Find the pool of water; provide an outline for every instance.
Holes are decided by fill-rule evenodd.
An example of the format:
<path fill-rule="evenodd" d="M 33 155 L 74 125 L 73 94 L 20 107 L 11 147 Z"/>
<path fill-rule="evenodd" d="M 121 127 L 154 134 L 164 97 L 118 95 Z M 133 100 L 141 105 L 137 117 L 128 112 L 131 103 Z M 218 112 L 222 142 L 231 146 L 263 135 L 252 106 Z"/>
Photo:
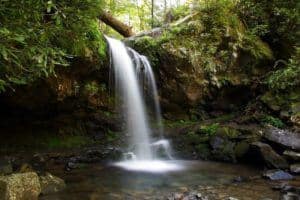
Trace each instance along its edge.
<path fill-rule="evenodd" d="M 236 165 L 212 162 L 192 161 L 166 161 L 170 165 L 182 166 L 177 170 L 173 170 L 165 172 L 156 172 L 134 171 L 126 169 L 110 164 L 102 166 L 97 164 L 88 165 L 83 168 L 74 170 L 70 172 L 65 172 L 61 169 L 52 169 L 50 172 L 66 180 L 67 188 L 62 192 L 50 195 L 42 196 L 41 199 L 48 200 L 56 199 L 77 200 L 83 200 L 88 199 L 92 200 L 129 199 L 166 199 L 174 192 L 183 191 L 183 192 L 195 190 L 196 191 L 201 190 L 201 187 L 222 188 L 220 192 L 225 192 L 229 189 L 228 193 L 235 194 L 237 197 L 241 189 L 241 195 L 240 199 L 246 199 L 275 198 L 279 195 L 271 190 L 267 182 L 261 179 L 257 182 L 251 182 L 243 183 L 232 188 L 232 183 L 233 179 L 239 176 L 248 177 L 253 177 L 261 175 L 259 171 L 250 167 L 240 165 Z M 153 166 L 149 166 L 151 169 Z"/>

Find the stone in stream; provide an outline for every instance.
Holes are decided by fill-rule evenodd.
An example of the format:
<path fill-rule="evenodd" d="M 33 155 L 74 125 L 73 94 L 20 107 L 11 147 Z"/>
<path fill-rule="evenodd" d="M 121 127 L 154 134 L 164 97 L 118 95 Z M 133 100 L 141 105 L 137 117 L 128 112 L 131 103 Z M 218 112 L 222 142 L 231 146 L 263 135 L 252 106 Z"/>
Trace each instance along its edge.
<path fill-rule="evenodd" d="M 270 179 L 271 180 L 290 180 L 294 178 L 292 175 L 282 170 L 270 170 L 266 171 L 263 175 L 265 177 Z"/>
<path fill-rule="evenodd" d="M 7 176 L 0 176 L 0 199 L 3 200 L 37 200 L 39 195 L 41 191 L 41 188 L 38 175 L 36 173 L 32 172 L 27 172 L 29 173 L 20 173 L 14 174 Z"/>
<path fill-rule="evenodd" d="M 295 132 L 290 132 L 292 131 L 278 129 L 278 128 L 273 127 L 268 129 L 267 129 L 265 133 L 264 134 L 264 138 L 265 138 L 270 141 L 278 144 L 285 147 L 295 150 L 300 150 L 300 134 Z"/>
<path fill-rule="evenodd" d="M 294 164 L 290 166 L 290 171 L 293 173 L 300 173 L 300 163 L 296 163 L 298 164 Z"/>
<path fill-rule="evenodd" d="M 40 176 L 41 191 L 42 194 L 49 194 L 57 192 L 62 190 L 65 189 L 66 185 L 64 181 L 60 178 L 52 175 L 53 174 L 47 173 L 46 172 L 45 176 Z"/>
<path fill-rule="evenodd" d="M 251 144 L 259 153 L 268 167 L 273 168 L 282 169 L 286 169 L 289 167 L 287 161 L 273 150 L 271 146 L 267 144 L 260 142 L 255 142 Z"/>
<path fill-rule="evenodd" d="M 292 192 L 288 192 L 284 194 L 283 193 L 280 199 L 281 200 L 299 200 L 300 198 L 300 194 L 299 194 Z"/>
<path fill-rule="evenodd" d="M 294 161 L 300 161 L 300 153 L 298 152 L 287 150 L 285 150 L 283 154 L 285 156 L 290 159 Z"/>

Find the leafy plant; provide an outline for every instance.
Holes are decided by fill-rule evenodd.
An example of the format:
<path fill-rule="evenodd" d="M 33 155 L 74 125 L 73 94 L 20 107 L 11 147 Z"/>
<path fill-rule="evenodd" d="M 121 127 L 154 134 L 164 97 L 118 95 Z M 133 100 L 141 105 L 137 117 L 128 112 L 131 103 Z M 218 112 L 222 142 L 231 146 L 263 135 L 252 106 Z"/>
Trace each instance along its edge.
<path fill-rule="evenodd" d="M 271 1 L 267 0 L 240 0 L 238 4 L 237 11 L 239 9 L 240 15 L 248 28 L 253 35 L 257 35 L 263 38 L 270 44 L 274 47 L 273 49 L 279 54 L 293 53 L 292 45 L 297 43 L 299 36 L 299 31 L 298 31 L 300 15 L 299 10 L 300 6 L 299 1 L 289 0 L 275 0 Z"/>
<path fill-rule="evenodd" d="M 285 126 L 285 124 L 279 119 L 272 116 L 266 115 L 262 120 L 263 123 L 272 125 L 273 126 L 279 128 L 284 128 Z"/>
<path fill-rule="evenodd" d="M 99 28 L 97 16 L 101 10 L 103 2 L 102 0 L 76 0 L 72 1 L 64 0 L 26 0 L 12 0 L 8 1 L 2 0 L 0 8 L 0 84 L 0 92 L 4 90 L 8 87 L 13 87 L 17 85 L 29 83 L 41 77 L 46 77 L 55 73 L 55 67 L 60 66 L 69 66 L 71 58 L 79 56 L 84 57 L 93 57 L 101 60 L 105 53 L 105 46 L 103 38 Z"/>
<path fill-rule="evenodd" d="M 267 83 L 271 90 L 278 91 L 282 91 L 293 88 L 300 85 L 300 47 L 296 48 L 296 54 L 291 57 L 286 65 L 286 66 L 271 73 L 267 80 Z"/>
<path fill-rule="evenodd" d="M 215 124 L 201 126 L 200 132 L 201 131 L 203 133 L 209 135 L 207 136 L 212 136 L 216 134 L 218 129 L 220 128 L 218 127 L 220 127 L 218 123 L 213 123 Z"/>

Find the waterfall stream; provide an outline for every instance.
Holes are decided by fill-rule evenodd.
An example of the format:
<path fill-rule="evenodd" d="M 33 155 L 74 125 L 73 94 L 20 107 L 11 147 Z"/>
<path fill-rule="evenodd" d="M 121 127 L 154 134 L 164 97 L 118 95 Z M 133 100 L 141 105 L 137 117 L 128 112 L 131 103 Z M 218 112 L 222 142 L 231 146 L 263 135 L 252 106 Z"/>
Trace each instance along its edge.
<path fill-rule="evenodd" d="M 163 127 L 158 93 L 154 74 L 149 61 L 145 56 L 141 55 L 134 50 L 127 47 L 120 41 L 106 36 L 111 52 L 111 73 L 113 73 L 116 96 L 122 100 L 123 111 L 122 110 L 126 123 L 126 133 L 130 136 L 129 145 L 132 150 L 125 154 L 124 160 L 115 164 L 118 166 L 129 170 L 150 171 L 155 172 L 177 170 L 181 168 L 181 167 L 173 163 L 167 162 L 159 158 L 158 153 L 158 149 L 162 149 L 166 158 L 171 159 L 171 148 L 168 140 L 163 139 Z M 153 105 L 155 119 L 160 137 L 160 141 L 153 141 L 152 137 L 152 129 L 151 129 L 148 117 L 149 112 L 148 112 L 145 104 L 149 98 Z"/>

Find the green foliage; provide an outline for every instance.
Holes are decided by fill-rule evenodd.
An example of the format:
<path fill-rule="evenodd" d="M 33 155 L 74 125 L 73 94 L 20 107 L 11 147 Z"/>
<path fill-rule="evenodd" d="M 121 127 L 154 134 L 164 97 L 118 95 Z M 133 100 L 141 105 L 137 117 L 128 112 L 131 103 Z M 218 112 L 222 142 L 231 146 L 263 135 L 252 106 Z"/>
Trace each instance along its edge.
<path fill-rule="evenodd" d="M 91 82 L 89 82 L 84 85 L 84 89 L 88 94 L 92 96 L 100 92 L 102 92 L 106 91 L 106 85 L 104 84 L 98 84 L 97 82 L 93 81 Z"/>
<path fill-rule="evenodd" d="M 269 85 L 270 89 L 277 92 L 282 91 L 289 90 L 296 87 L 300 85 L 300 48 L 297 48 L 296 53 L 296 54 L 291 57 L 288 62 L 286 66 L 278 70 L 271 73 L 267 80 L 267 84 Z"/>
<path fill-rule="evenodd" d="M 105 53 L 105 47 L 103 37 L 99 29 L 97 16 L 98 16 L 102 6 L 102 0 L 75 0 L 71 2 L 67 0 L 57 1 L 59 0 L 27 0 L 10 0 L 12 1 L 1 0 L 0 15 L 0 92 L 8 87 L 12 87 L 15 85 L 26 84 L 41 77 L 46 77 L 55 73 L 55 66 L 65 66 L 69 65 L 70 59 L 75 56 L 88 57 L 95 57 L 100 60 Z"/>
<path fill-rule="evenodd" d="M 285 92 L 299 86 L 300 82 L 300 65 L 299 67 L 300 59 L 299 40 L 300 34 L 299 30 L 300 20 L 300 2 L 293 0 L 272 0 L 274 1 L 263 0 L 259 1 L 255 0 L 241 0 L 237 7 L 240 12 L 240 15 L 252 35 L 257 35 L 270 44 L 275 54 L 276 59 L 278 60 L 275 64 L 274 68 L 266 81 L 271 91 L 279 93 L 280 92 Z"/>
<path fill-rule="evenodd" d="M 240 19 L 236 10 L 237 1 L 227 0 L 218 1 L 214 0 L 209 0 L 205 1 L 199 1 L 196 10 L 196 14 L 188 22 L 162 29 L 159 37 L 143 37 L 135 41 L 132 46 L 147 55 L 153 65 L 159 67 L 161 63 L 161 60 L 172 61 L 172 57 L 176 57 L 179 62 L 182 61 L 182 66 L 185 66 L 187 59 L 197 72 L 204 72 L 205 80 L 214 86 L 219 87 L 232 83 L 234 77 L 224 76 L 231 68 L 239 68 L 245 72 L 250 73 L 264 61 L 273 59 L 273 54 L 267 43 L 264 42 L 258 37 L 249 32 Z M 249 57 L 245 61 L 239 56 L 245 54 Z"/>
<path fill-rule="evenodd" d="M 241 0 L 239 3 L 237 8 L 240 12 L 240 16 L 242 17 L 250 31 L 255 35 L 261 36 L 267 40 L 271 44 L 281 43 L 287 45 L 294 44 L 299 42 L 299 25 L 300 15 L 299 11 L 300 7 L 300 2 L 293 0 L 275 0 L 271 1 L 267 0 Z M 282 51 L 278 47 L 277 51 Z"/>
<path fill-rule="evenodd" d="M 215 124 L 201 126 L 200 131 L 205 134 L 209 136 L 212 136 L 216 134 L 218 129 L 219 129 L 219 124 L 217 123 L 213 123 Z"/>
<path fill-rule="evenodd" d="M 272 125 L 273 126 L 279 128 L 284 128 L 285 126 L 285 124 L 279 119 L 269 115 L 266 115 L 262 120 L 263 123 Z"/>
<path fill-rule="evenodd" d="M 172 9 L 171 10 L 170 12 L 172 13 L 173 21 L 179 20 L 179 19 L 184 17 L 190 14 L 189 8 L 188 5 L 182 5 L 177 7 L 176 7 Z"/>

